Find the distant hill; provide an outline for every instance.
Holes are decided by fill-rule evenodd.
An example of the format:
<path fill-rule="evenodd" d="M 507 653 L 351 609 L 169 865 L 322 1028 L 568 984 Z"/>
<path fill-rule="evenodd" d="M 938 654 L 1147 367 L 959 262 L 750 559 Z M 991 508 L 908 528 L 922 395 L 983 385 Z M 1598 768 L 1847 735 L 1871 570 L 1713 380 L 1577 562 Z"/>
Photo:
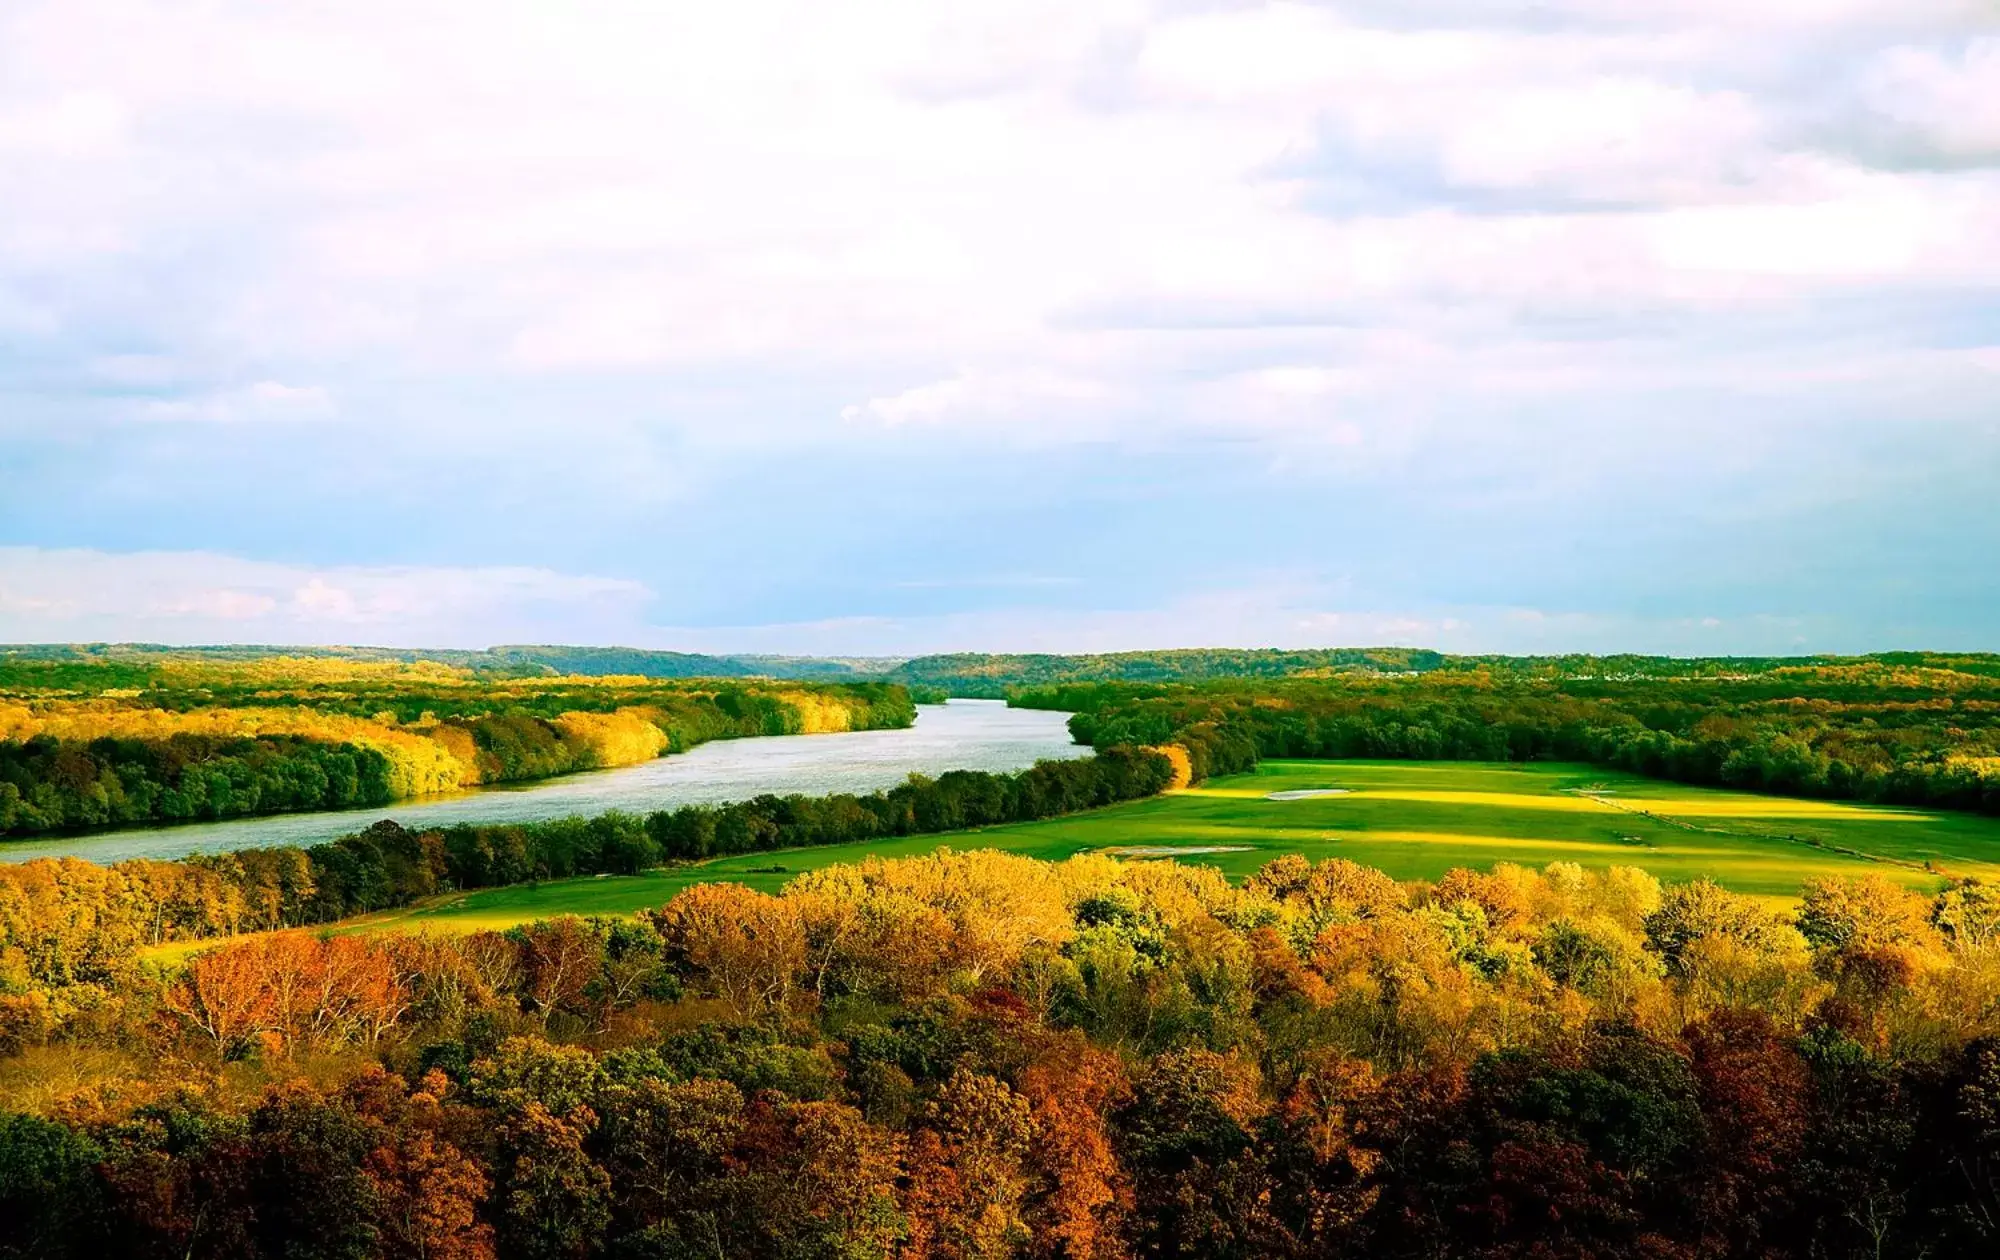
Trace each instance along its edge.
<path fill-rule="evenodd" d="M 236 645 L 180 647 L 152 644 L 76 644 L 72 645 L 0 645 L 0 659 L 38 662 L 37 668 L 91 667 L 95 685 L 124 685 L 109 676 L 124 671 L 142 671 L 168 657 L 233 662 L 280 655 L 403 662 L 428 661 L 503 675 L 630 675 L 650 678 L 751 677 L 828 681 L 880 679 L 910 686 L 923 696 L 1002 697 L 1008 688 L 1083 681 L 1195 682 L 1213 679 L 1299 677 L 1347 674 L 1414 674 L 1449 669 L 1551 677 L 1614 679 L 1760 674 L 1779 669 L 1873 666 L 1886 669 L 1931 669 L 2000 677 L 2000 655 L 1972 653 L 1888 652 L 1868 656 L 1730 657 L 1682 658 L 1644 655 L 1464 656 L 1417 648 L 1248 649 L 1200 648 L 1093 654 L 952 653 L 914 657 L 819 657 L 765 654 L 710 655 L 635 648 L 564 645 L 502 645 L 482 650 Z"/>
<path fill-rule="evenodd" d="M 546 672 L 587 676 L 628 675 L 656 678 L 739 677 L 761 672 L 731 657 L 618 647 L 593 647 L 554 645 L 510 645 L 493 647 L 484 651 L 446 654 L 418 653 L 414 655 L 476 669 L 491 669 L 504 672 Z"/>
<path fill-rule="evenodd" d="M 1986 677 L 2000 677 L 2000 655 L 1975 653 L 1889 652 L 1866 656 L 1732 657 L 1684 658 L 1640 655 L 1462 656 L 1415 648 L 1250 649 L 1204 648 L 1075 655 L 958 653 L 917 657 L 899 663 L 882 675 L 889 680 L 966 697 L 1001 697 L 1009 687 L 1100 681 L 1151 683 L 1196 682 L 1214 679 L 1419 674 L 1442 670 L 1487 670 L 1499 675 L 1594 679 L 1742 676 L 1801 669 L 1939 670 Z"/>
<path fill-rule="evenodd" d="M 886 677 L 910 658 L 897 656 L 879 657 L 820 657 L 760 654 L 731 656 L 727 659 L 741 663 L 755 673 L 772 677 L 828 679 Z"/>
<path fill-rule="evenodd" d="M 154 644 L 76 644 L 72 645 L 0 645 L 0 656 L 61 664 L 140 667 L 166 659 L 188 659 L 215 662 L 247 661 L 279 656 L 364 661 L 429 662 L 508 675 L 569 674 L 588 676 L 630 675 L 654 678 L 739 677 L 765 672 L 734 658 L 627 648 L 554 645 L 509 645 L 480 650 L 428 648 L 336 647 L 269 645 L 174 646 Z"/>
<path fill-rule="evenodd" d="M 589 676 L 629 675 L 661 679 L 752 676 L 825 681 L 880 679 L 959 696 L 998 698 L 1006 688 L 1066 681 L 1190 681 L 1235 677 L 1280 677 L 1360 670 L 1391 673 L 1420 672 L 1445 667 L 1449 658 L 1430 650 L 1399 648 L 1278 650 L 1274 649 L 1184 649 L 1098 654 L 1005 654 L 961 653 L 916 657 L 815 657 L 768 654 L 712 655 L 635 648 L 564 645 L 501 645 L 482 650 L 230 645 L 180 647 L 152 644 L 78 644 L 74 645 L 0 645 L 0 656 L 64 665 L 142 668 L 172 657 L 220 662 L 283 656 L 371 661 L 426 661 L 512 676 L 562 674 Z"/>
<path fill-rule="evenodd" d="M 1401 648 L 1351 648 L 1294 650 L 1205 648 L 1076 655 L 963 653 L 919 657 L 906 661 L 887 673 L 890 680 L 944 688 L 958 696 L 1000 696 L 1006 687 L 1075 681 L 1169 682 L 1244 677 L 1279 677 L 1353 671 L 1389 673 L 1425 672 L 1445 667 L 1450 659 L 1433 650 Z"/>

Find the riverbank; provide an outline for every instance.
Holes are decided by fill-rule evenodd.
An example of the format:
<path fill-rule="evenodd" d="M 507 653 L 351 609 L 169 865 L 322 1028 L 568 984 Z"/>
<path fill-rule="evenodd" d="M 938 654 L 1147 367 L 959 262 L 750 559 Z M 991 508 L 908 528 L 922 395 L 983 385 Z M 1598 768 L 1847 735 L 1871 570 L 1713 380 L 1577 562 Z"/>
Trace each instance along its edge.
<path fill-rule="evenodd" d="M 304 847 L 354 833 L 386 817 L 414 830 L 478 823 L 521 823 L 623 810 L 645 812 L 689 803 L 718 804 L 769 795 L 864 792 L 893 787 L 913 773 L 936 775 L 956 768 L 1008 773 L 1041 761 L 1087 757 L 1092 750 L 1070 742 L 1066 714 L 1012 709 L 997 701 L 954 700 L 945 704 L 919 706 L 912 726 L 887 730 L 717 740 L 678 754 L 616 769 L 584 772 L 531 784 L 500 786 L 361 809 L 288 814 L 225 821 L 123 829 L 84 835 L 0 842 L 0 863 L 70 855 L 99 863 L 282 846 Z"/>

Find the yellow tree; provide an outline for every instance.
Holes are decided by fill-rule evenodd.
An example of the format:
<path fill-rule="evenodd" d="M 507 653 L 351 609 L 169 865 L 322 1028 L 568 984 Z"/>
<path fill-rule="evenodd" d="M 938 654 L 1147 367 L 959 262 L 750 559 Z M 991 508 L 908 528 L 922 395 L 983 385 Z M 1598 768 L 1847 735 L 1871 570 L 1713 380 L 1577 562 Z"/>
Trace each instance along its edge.
<path fill-rule="evenodd" d="M 910 1146 L 908 1189 L 904 1207 L 910 1221 L 904 1256 L 929 1260 L 1003 1260 L 1029 1239 L 1022 1203 L 1031 1183 L 1026 1161 L 1035 1133 L 1031 1104 L 1000 1080 L 960 1068 L 940 1090 Z"/>
<path fill-rule="evenodd" d="M 363 1170 L 378 1199 L 377 1220 L 382 1232 L 383 1254 L 420 1260 L 494 1260 L 493 1229 L 480 1219 L 479 1211 L 490 1189 L 489 1181 L 477 1162 L 437 1135 L 422 1129 L 406 1133 L 370 1152 Z"/>
<path fill-rule="evenodd" d="M 789 1006 L 807 962 L 806 939 L 797 911 L 784 900 L 735 884 L 708 884 L 689 888 L 647 917 L 661 934 L 670 956 L 678 957 L 702 975 L 715 993 L 743 1015 Z"/>
<path fill-rule="evenodd" d="M 163 995 L 162 1008 L 210 1046 L 220 1060 L 255 1036 L 274 1027 L 278 1002 L 270 987 L 258 944 L 244 943 L 220 947 L 194 956 Z"/>
<path fill-rule="evenodd" d="M 1051 1040 L 1022 1075 L 1020 1092 L 1030 1105 L 1037 1186 L 1028 1212 L 1035 1254 L 1067 1260 L 1117 1260 L 1130 1254 L 1123 1232 L 1133 1203 L 1133 1192 L 1112 1145 L 1105 1117 L 1129 1098 L 1132 1086 L 1119 1056 L 1090 1046 L 1080 1033 L 1073 1032 Z"/>

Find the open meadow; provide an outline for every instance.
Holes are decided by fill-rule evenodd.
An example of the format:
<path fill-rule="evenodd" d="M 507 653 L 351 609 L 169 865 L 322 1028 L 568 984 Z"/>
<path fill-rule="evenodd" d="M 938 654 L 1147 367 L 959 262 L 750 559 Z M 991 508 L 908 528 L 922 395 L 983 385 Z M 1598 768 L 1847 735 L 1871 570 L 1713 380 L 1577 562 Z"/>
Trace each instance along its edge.
<path fill-rule="evenodd" d="M 1239 880 L 1279 854 L 1348 858 L 1401 879 L 1434 879 L 1451 868 L 1567 861 L 1591 866 L 1632 865 L 1672 883 L 1707 876 L 1737 891 L 1787 901 L 1811 876 L 1880 874 L 1928 892 L 1950 874 L 2000 878 L 2000 820 L 1967 814 L 1782 798 L 1685 786 L 1582 765 L 1439 762 L 1266 761 L 1255 772 L 1212 780 L 1200 787 L 1083 814 L 945 835 L 747 855 L 630 876 L 602 876 L 475 891 L 353 921 L 352 926 L 490 929 L 562 914 L 625 914 L 662 903 L 690 884 L 727 880 L 774 892 L 799 872 L 872 856 L 904 857 L 938 848 L 994 848 L 1048 860 L 1094 851 L 1127 858 L 1164 857 L 1212 865 Z"/>

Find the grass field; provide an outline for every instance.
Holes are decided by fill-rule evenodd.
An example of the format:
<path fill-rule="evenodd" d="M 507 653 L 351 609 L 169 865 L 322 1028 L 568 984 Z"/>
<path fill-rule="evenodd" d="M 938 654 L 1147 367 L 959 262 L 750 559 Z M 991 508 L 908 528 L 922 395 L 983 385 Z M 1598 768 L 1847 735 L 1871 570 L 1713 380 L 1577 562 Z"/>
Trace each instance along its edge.
<path fill-rule="evenodd" d="M 687 885 L 728 879 L 773 891 L 801 871 L 867 856 L 908 856 L 938 848 L 995 848 L 1051 860 L 1090 850 L 1208 863 L 1239 879 L 1277 855 L 1343 856 L 1403 879 L 1436 877 L 1454 866 L 1484 867 L 1504 861 L 1538 866 L 1555 860 L 1639 866 L 1670 882 L 1707 875 L 1742 892 L 1789 899 L 1811 875 L 1881 873 L 1916 887 L 1936 887 L 1942 873 L 2000 878 L 2000 819 L 1760 796 L 1687 787 L 1580 765 L 1276 761 L 1252 774 L 1214 780 L 1200 788 L 1066 818 L 937 836 L 753 855 L 631 877 L 600 877 L 479 891 L 353 922 L 358 928 L 436 926 L 457 930 L 496 928 L 561 914 L 624 914 L 662 903 Z M 1270 793 L 1340 790 L 1341 794 L 1271 801 Z"/>

